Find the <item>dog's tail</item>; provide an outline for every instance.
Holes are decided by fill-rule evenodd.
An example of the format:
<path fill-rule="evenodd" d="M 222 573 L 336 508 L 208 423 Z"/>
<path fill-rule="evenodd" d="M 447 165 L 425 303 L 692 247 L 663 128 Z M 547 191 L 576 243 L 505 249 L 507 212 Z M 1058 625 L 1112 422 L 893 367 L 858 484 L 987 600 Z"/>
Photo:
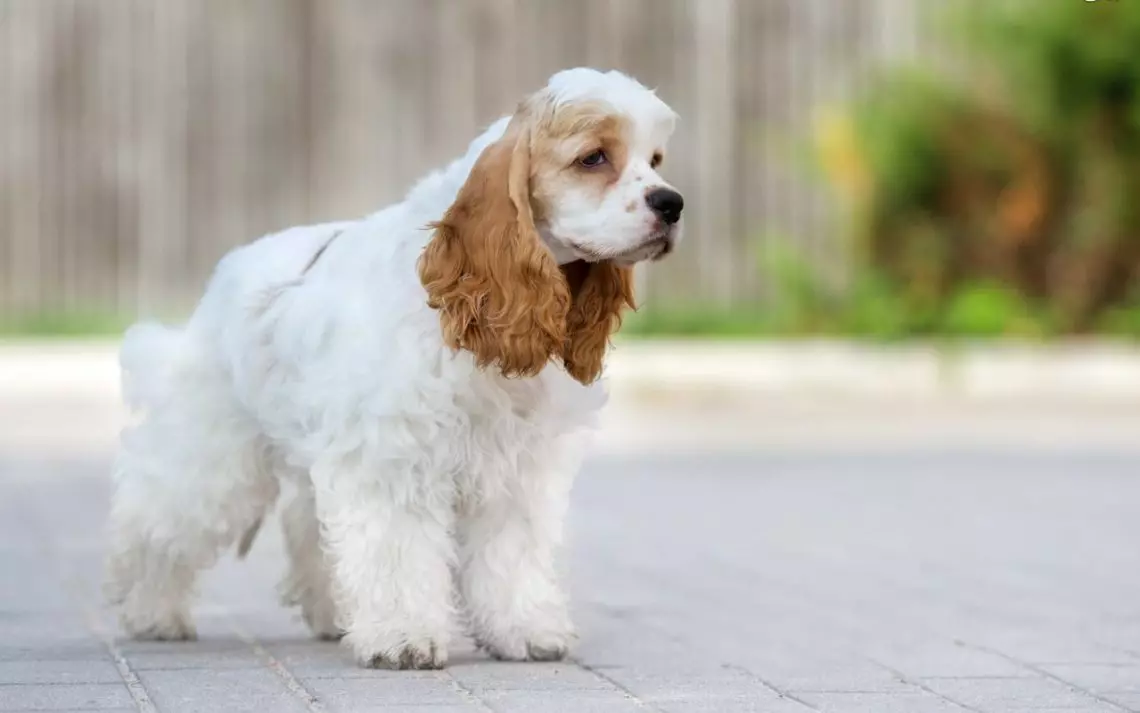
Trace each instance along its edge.
<path fill-rule="evenodd" d="M 186 356 L 187 346 L 184 330 L 163 325 L 156 322 L 140 322 L 127 329 L 120 352 L 120 364 L 122 375 L 122 393 L 125 404 L 133 411 L 145 411 L 168 399 L 171 394 L 174 378 L 180 360 Z"/>

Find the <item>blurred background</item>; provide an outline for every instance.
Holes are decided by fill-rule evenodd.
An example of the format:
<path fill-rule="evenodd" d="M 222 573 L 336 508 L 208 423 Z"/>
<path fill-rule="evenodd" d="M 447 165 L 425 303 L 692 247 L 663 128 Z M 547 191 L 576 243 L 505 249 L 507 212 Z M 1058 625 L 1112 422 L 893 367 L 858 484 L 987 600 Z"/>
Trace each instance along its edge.
<path fill-rule="evenodd" d="M 1140 288 L 1140 0 L 0 0 L 0 663 L 0 705 L 42 709 L 31 696 L 42 683 L 60 708 L 96 708 L 78 681 L 101 680 L 102 708 L 129 709 L 122 666 L 135 667 L 155 710 L 292 710 L 267 693 L 285 665 L 332 710 L 378 710 L 386 679 L 360 679 L 336 693 L 348 660 L 312 642 L 271 593 L 285 558 L 277 527 L 266 527 L 247 563 L 227 561 L 207 578 L 198 614 L 203 641 L 184 649 L 121 643 L 115 668 L 88 638 L 110 639 L 116 623 L 97 612 L 103 525 L 116 438 L 128 418 L 119 398 L 118 333 L 136 315 L 185 318 L 217 261 L 230 248 L 286 226 L 365 215 L 399 199 L 417 178 L 461 153 L 473 137 L 559 69 L 580 65 L 622 69 L 658 91 L 681 115 L 664 170 L 685 195 L 687 238 L 670 258 L 639 271 L 641 309 L 627 320 L 606 369 L 612 398 L 573 495 L 571 572 L 583 670 L 551 688 L 542 705 L 583 694 L 577 706 L 486 706 L 482 710 L 628 710 L 650 681 L 679 683 L 637 710 L 887 711 L 1140 710 Z M 82 655 L 104 668 L 98 679 L 71 677 Z M 253 680 L 269 650 L 284 664 Z"/>
<path fill-rule="evenodd" d="M 213 265 L 228 248 L 289 225 L 363 215 L 398 199 L 415 179 L 461 152 L 472 137 L 560 68 L 581 65 L 620 69 L 657 88 L 683 117 L 665 169 L 687 196 L 687 241 L 678 255 L 642 274 L 644 310 L 629 324 L 629 334 L 793 336 L 811 334 L 862 336 L 1140 334 L 1138 191 L 1140 187 L 1140 3 L 1123 0 L 958 0 L 954 3 L 888 0 L 3 0 L 0 4 L 0 322 L 7 333 L 112 332 L 137 313 L 181 315 L 192 305 Z"/>

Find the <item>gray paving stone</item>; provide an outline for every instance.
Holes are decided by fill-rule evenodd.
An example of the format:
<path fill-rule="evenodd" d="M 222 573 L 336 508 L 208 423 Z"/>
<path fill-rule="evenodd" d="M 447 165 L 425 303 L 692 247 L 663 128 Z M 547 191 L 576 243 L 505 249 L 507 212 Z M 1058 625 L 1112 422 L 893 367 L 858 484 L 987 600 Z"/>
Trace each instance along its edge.
<path fill-rule="evenodd" d="M 348 704 L 345 710 L 354 713 L 478 713 L 485 710 L 474 705 L 457 705 L 435 704 L 420 705 L 392 704 L 361 701 L 355 701 Z M 330 711 L 339 709 L 329 709 Z"/>
<path fill-rule="evenodd" d="M 1108 703 L 1102 703 L 1095 702 L 1074 708 L 1039 709 L 1044 713 L 1121 713 L 1122 710 L 1135 711 L 1140 709 L 1133 707 L 1122 708 L 1121 706 Z"/>
<path fill-rule="evenodd" d="M 125 656 L 135 671 L 153 670 L 224 669 L 260 668 L 265 666 L 265 662 L 251 650 L 247 648 L 210 653 L 197 651 L 146 652 L 132 653 Z"/>
<path fill-rule="evenodd" d="M 644 713 L 646 709 L 644 705 L 617 691 L 606 691 L 589 690 L 585 691 L 501 691 L 489 693 L 483 697 L 489 707 L 497 713 L 535 713 L 539 711 L 543 713 Z"/>
<path fill-rule="evenodd" d="M 1016 636 L 1008 638 L 991 633 L 992 642 L 987 642 L 989 646 L 1017 660 L 1036 665 L 1053 664 L 1074 664 L 1095 663 L 1134 664 L 1138 657 L 1122 647 L 1109 646 L 1085 636 L 1074 636 L 1067 633 L 1045 631 L 1031 637 Z"/>
<path fill-rule="evenodd" d="M 138 713 L 138 707 L 130 708 L 115 708 L 111 709 L 103 708 L 91 708 L 67 709 L 56 713 Z M 27 709 L 16 713 L 39 713 L 42 709 Z"/>
<path fill-rule="evenodd" d="M 603 679 L 571 663 L 532 663 L 522 666 L 513 663 L 495 662 L 483 662 L 453 665 L 447 671 L 464 686 L 476 692 L 503 690 L 610 690 L 615 687 Z"/>
<path fill-rule="evenodd" d="M 887 669 L 862 661 L 854 660 L 842 664 L 813 669 L 802 669 L 794 672 L 782 671 L 758 671 L 760 675 L 779 690 L 795 692 L 850 692 L 854 693 L 893 692 L 914 692 L 915 688 Z"/>
<path fill-rule="evenodd" d="M 294 672 L 298 672 L 302 666 L 307 666 L 315 670 L 327 669 L 334 674 L 340 673 L 350 675 L 349 669 L 355 669 L 365 676 L 375 672 L 357 666 L 349 652 L 338 645 L 319 641 L 302 640 L 300 641 L 286 641 L 262 642 L 262 646 L 276 658 L 290 667 Z"/>
<path fill-rule="evenodd" d="M 0 618 L 0 640 L 9 646 L 53 644 L 51 645 L 65 645 L 97 640 L 87 629 L 85 620 L 75 612 L 69 611 L 73 605 L 69 600 L 55 604 L 55 610 L 39 611 L 15 611 Z"/>
<path fill-rule="evenodd" d="M 223 670 L 192 669 L 188 670 L 162 670 L 140 671 L 138 675 L 154 702 L 162 713 L 267 713 L 309 713 L 306 705 L 299 699 L 290 694 L 281 680 L 269 670 Z"/>
<path fill-rule="evenodd" d="M 990 678 L 964 679 L 925 680 L 931 689 L 951 699 L 986 710 L 1035 710 L 1046 708 L 1080 707 L 1095 703 L 1095 699 L 1086 694 L 1045 678 L 1031 679 L 1022 678 L 1010 679 Z"/>
<path fill-rule="evenodd" d="M 651 701 L 653 709 L 668 713 L 809 713 L 815 709 L 789 698 L 754 700 L 714 697 L 709 698 L 669 701 Z"/>
<path fill-rule="evenodd" d="M 571 518 L 571 586 L 581 641 L 575 656 L 600 674 L 567 664 L 496 663 L 457 641 L 448 673 L 367 671 L 334 644 L 312 641 L 293 613 L 278 608 L 272 590 L 286 563 L 274 526 L 245 563 L 227 559 L 203 581 L 203 601 L 194 609 L 202 640 L 180 644 L 122 641 L 118 644 L 162 713 L 291 713 L 307 709 L 232 627 L 254 636 L 328 711 L 433 713 L 492 710 L 534 713 L 653 710 L 669 713 L 803 713 L 808 710 L 934 713 L 964 709 L 919 689 L 916 681 L 983 712 L 1140 710 L 1135 591 L 1140 591 L 1140 519 L 1135 516 L 1140 490 L 1136 455 L 1092 452 L 1050 454 L 923 450 L 873 453 L 801 452 L 598 459 L 591 462 L 575 490 Z M 98 537 L 106 499 L 105 462 L 62 469 L 32 464 L 17 490 L 0 478 L 0 506 L 41 520 L 41 527 L 21 526 L 18 538 L 6 539 L 0 516 L 0 697 L 10 711 L 12 690 L 42 695 L 44 705 L 130 711 L 131 703 L 102 644 L 91 636 L 74 596 L 98 605 Z M 1052 675 L 1119 702 L 1116 708 L 1036 674 L 1018 660 L 1042 666 Z M 63 561 L 48 563 L 34 532 L 63 542 Z M 15 563 L 28 577 L 3 579 L 5 563 Z M 806 702 L 780 697 L 759 680 Z M 59 568 L 68 572 L 69 590 L 60 586 Z M 115 632 L 113 617 L 100 613 L 100 620 Z"/>
<path fill-rule="evenodd" d="M 250 652 L 250 646 L 232 633 L 228 638 L 173 642 L 165 641 L 139 640 L 120 639 L 116 641 L 116 648 L 129 658 L 138 655 L 240 655 Z"/>
<path fill-rule="evenodd" d="M 132 701 L 126 688 L 122 683 L 114 684 L 93 683 L 77 684 L 51 683 L 53 684 L 20 684 L 0 685 L 0 711 L 22 711 L 26 710 L 67 711 L 77 709 L 101 710 L 127 708 L 132 706 Z"/>
<path fill-rule="evenodd" d="M 755 678 L 739 671 L 724 669 L 697 674 L 693 673 L 656 673 L 639 670 L 635 667 L 602 670 L 605 676 L 623 689 L 642 699 L 656 703 L 671 701 L 688 701 L 706 699 L 760 701 L 776 701 L 781 695 Z"/>
<path fill-rule="evenodd" d="M 968 709 L 926 693 L 858 693 L 825 692 L 821 693 L 805 693 L 798 697 L 822 713 L 962 713 Z"/>
<path fill-rule="evenodd" d="M 998 654 L 962 647 L 935 644 L 930 646 L 916 647 L 896 653 L 875 657 L 882 663 L 910 678 L 941 677 L 995 677 L 1012 678 L 1032 675 L 1025 667 Z"/>
<path fill-rule="evenodd" d="M 426 676 L 404 677 L 397 675 L 338 679 L 326 678 L 305 680 L 304 684 L 323 704 L 336 711 L 351 711 L 357 702 L 371 703 L 380 702 L 395 706 L 441 705 L 462 706 L 466 700 L 455 685 L 442 673 L 433 673 Z M 404 672 L 385 672 L 398 674 Z"/>
<path fill-rule="evenodd" d="M 0 684 L 65 683 L 121 683 L 122 679 L 116 666 L 106 657 L 100 661 L 67 660 L 59 661 L 0 661 Z"/>
<path fill-rule="evenodd" d="M 1140 660 L 1135 664 L 1053 664 L 1041 665 L 1042 669 L 1069 683 L 1094 692 L 1140 693 Z"/>
<path fill-rule="evenodd" d="M 1140 694 L 1132 693 L 1105 693 L 1102 697 L 1124 708 L 1129 711 L 1135 711 L 1140 712 Z"/>
<path fill-rule="evenodd" d="M 55 661 L 106 661 L 108 655 L 105 647 L 99 642 L 84 638 L 68 643 L 32 643 L 15 646 L 7 645 L 0 641 L 0 662 Z"/>

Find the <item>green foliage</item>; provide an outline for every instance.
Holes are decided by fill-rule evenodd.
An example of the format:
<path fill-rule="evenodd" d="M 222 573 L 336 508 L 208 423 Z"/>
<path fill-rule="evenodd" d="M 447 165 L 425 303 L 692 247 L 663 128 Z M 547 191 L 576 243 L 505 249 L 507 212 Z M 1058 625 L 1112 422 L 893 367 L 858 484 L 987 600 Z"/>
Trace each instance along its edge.
<path fill-rule="evenodd" d="M 87 337 L 118 337 L 130 323 L 129 319 L 105 313 L 92 314 L 77 312 L 62 311 L 50 313 L 40 313 L 18 316 L 0 316 L 0 338 L 55 337 L 64 338 Z"/>
<path fill-rule="evenodd" d="M 1134 285 L 1130 296 L 1120 304 L 1106 311 L 1097 326 L 1104 333 L 1119 337 L 1140 339 L 1140 285 Z"/>
<path fill-rule="evenodd" d="M 910 310 L 907 302 L 901 298 L 896 287 L 888 280 L 874 273 L 868 273 L 859 276 L 854 282 L 846 300 L 838 301 L 842 308 L 836 312 L 837 320 L 835 331 L 854 336 L 864 336 L 878 340 L 893 340 L 910 336 L 925 335 L 931 331 L 932 320 L 931 315 L 920 310 Z"/>
<path fill-rule="evenodd" d="M 807 262 L 788 250 L 777 250 L 764 264 L 764 279 L 775 289 L 772 301 L 727 309 L 708 305 L 674 309 L 643 310 L 631 316 L 622 332 L 624 336 L 654 336 L 736 338 L 771 336 L 799 338 L 816 337 L 840 337 L 886 342 L 916 338 L 937 339 L 975 339 L 998 338 L 1037 339 L 1053 336 L 1057 332 L 1054 318 L 1011 288 L 997 283 L 980 282 L 963 284 L 946 299 L 927 301 L 909 298 L 905 289 L 891 279 L 870 269 L 855 276 L 847 288 L 832 288 Z M 1118 336 L 1140 337 L 1140 298 L 1131 305 L 1116 309 L 1103 326 L 1105 332 Z"/>
<path fill-rule="evenodd" d="M 1083 125 L 1107 111 L 1122 111 L 1135 131 L 1140 130 L 1140 106 L 1137 102 L 1140 79 L 1140 6 L 1126 0 L 1107 0 L 1093 3 L 1062 0 L 992 0 L 959 4 L 950 14 L 956 21 L 948 25 L 958 31 L 950 34 L 964 48 L 979 58 L 978 67 L 994 66 L 1006 80 L 999 86 L 1021 117 L 1030 120 L 1032 125 L 1064 143 L 1066 133 L 1080 130 Z"/>
<path fill-rule="evenodd" d="M 1134 339 L 1140 339 L 1140 303 L 1126 307 L 1118 307 L 1111 310 L 1106 314 L 1100 326 L 1102 332 L 1109 335 Z"/>
<path fill-rule="evenodd" d="M 867 169 L 875 179 L 874 204 L 873 210 L 895 214 L 934 198 L 946 168 L 938 135 L 940 127 L 948 122 L 956 99 L 947 87 L 928 74 L 909 70 L 881 77 L 853 107 L 855 130 L 860 140 L 859 148 Z"/>
<path fill-rule="evenodd" d="M 742 339 L 765 335 L 779 334 L 785 332 L 761 309 L 752 309 L 746 306 L 729 309 L 712 305 L 690 305 L 684 308 L 643 309 L 629 316 L 625 319 L 620 333 L 622 337 L 677 337 Z"/>
<path fill-rule="evenodd" d="M 942 6 L 939 18 L 952 17 L 953 34 L 970 75 L 963 83 L 905 68 L 887 72 L 852 106 L 847 127 L 821 137 L 820 157 L 836 187 L 846 193 L 852 208 L 850 230 L 858 274 L 851 295 L 857 303 L 867 278 L 877 285 L 869 294 L 889 294 L 904 305 L 878 305 L 880 327 L 903 332 L 934 330 L 976 335 L 1086 333 L 1100 329 L 1136 333 L 1127 325 L 1134 308 L 1127 302 L 1140 275 L 1140 2 L 1109 1 L 1090 3 L 1061 0 L 977 0 Z"/>
<path fill-rule="evenodd" d="M 1050 331 L 1048 317 L 1040 313 L 1014 290 L 998 284 L 981 283 L 963 287 L 950 298 L 941 317 L 941 331 L 952 335 L 976 337 L 1003 337 L 1007 336 L 1036 337 L 1044 336 Z"/>

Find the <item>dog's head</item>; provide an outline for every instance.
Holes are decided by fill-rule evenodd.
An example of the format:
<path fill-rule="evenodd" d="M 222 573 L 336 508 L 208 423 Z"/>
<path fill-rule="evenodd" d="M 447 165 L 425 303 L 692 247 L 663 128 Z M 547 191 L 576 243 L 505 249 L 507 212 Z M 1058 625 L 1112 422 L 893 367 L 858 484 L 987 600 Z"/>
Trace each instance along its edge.
<path fill-rule="evenodd" d="M 480 366 L 496 366 L 507 376 L 536 375 L 552 357 L 560 357 L 572 377 L 586 384 L 598 378 L 609 337 L 619 324 L 622 309 L 633 306 L 631 266 L 667 255 L 680 238 L 682 196 L 657 173 L 675 122 L 675 113 L 649 89 L 623 74 L 576 68 L 553 75 L 547 86 L 521 103 L 501 138 L 483 150 L 456 199 L 440 221 L 420 261 L 420 277 L 427 290 L 431 306 L 439 310 L 446 343 L 472 352 Z"/>

